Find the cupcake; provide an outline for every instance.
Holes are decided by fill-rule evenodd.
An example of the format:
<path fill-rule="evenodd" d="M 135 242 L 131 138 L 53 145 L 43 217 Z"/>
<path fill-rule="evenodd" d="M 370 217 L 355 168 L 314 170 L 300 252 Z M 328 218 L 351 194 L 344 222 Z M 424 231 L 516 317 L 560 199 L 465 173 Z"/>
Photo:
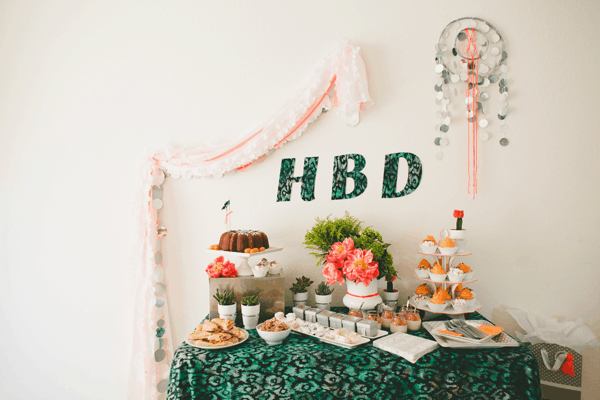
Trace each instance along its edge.
<path fill-rule="evenodd" d="M 264 258 L 259 262 L 253 267 L 252 266 L 252 271 L 255 277 L 265 277 L 269 271 L 270 270 L 268 260 Z"/>
<path fill-rule="evenodd" d="M 418 295 L 429 295 L 430 293 L 430 292 L 426 284 L 422 284 L 415 290 L 415 294 Z"/>
<path fill-rule="evenodd" d="M 474 271 L 467 265 L 463 263 L 460 263 L 457 267 L 462 270 L 463 274 L 464 272 L 464 276 L 463 280 L 465 281 L 467 281 L 471 280 L 474 274 Z"/>
<path fill-rule="evenodd" d="M 454 299 L 451 304 L 455 311 L 460 312 L 465 312 L 469 307 L 469 305 L 466 300 L 458 298 L 459 299 Z"/>
<path fill-rule="evenodd" d="M 430 300 L 430 296 L 424 295 L 414 295 L 413 298 L 413 300 L 416 306 L 421 307 L 425 306 Z"/>
<path fill-rule="evenodd" d="M 430 279 L 433 281 L 437 282 L 441 282 L 445 281 L 447 275 L 446 273 L 439 263 L 435 263 L 434 265 L 429 272 Z"/>
<path fill-rule="evenodd" d="M 460 294 L 460 293 L 463 289 L 463 285 L 464 284 L 460 283 L 455 287 L 454 292 L 454 297 L 457 298 Z"/>
<path fill-rule="evenodd" d="M 434 237 L 430 235 L 428 235 L 422 242 L 420 248 L 421 246 L 421 251 L 426 254 L 434 254 L 437 249 L 437 242 L 436 242 Z"/>
<path fill-rule="evenodd" d="M 442 294 L 438 292 L 438 293 L 434 294 L 430 301 L 429 301 L 428 305 L 430 309 L 436 312 L 443 312 L 446 307 L 446 303 L 444 299 Z"/>
<path fill-rule="evenodd" d="M 439 248 L 441 253 L 445 255 L 450 255 L 455 254 L 458 248 L 453 240 L 448 237 L 445 237 L 440 243 Z"/>
<path fill-rule="evenodd" d="M 277 275 L 281 274 L 282 270 L 282 268 L 276 261 L 272 261 L 269 265 L 269 274 L 273 275 Z"/>
<path fill-rule="evenodd" d="M 452 282 L 453 282 L 457 283 L 462 281 L 465 275 L 463 271 L 460 268 L 456 267 L 451 267 L 449 271 L 448 272 L 448 279 Z"/>
<path fill-rule="evenodd" d="M 431 265 L 426 259 L 422 259 L 417 268 L 416 270 L 415 268 L 415 273 L 417 277 L 426 279 L 429 278 L 429 270 L 431 269 Z"/>
<path fill-rule="evenodd" d="M 464 288 L 461 292 L 458 298 L 461 299 L 466 300 L 467 302 L 467 304 L 472 305 L 472 304 L 474 301 L 474 296 L 470 289 L 466 288 Z"/>
<path fill-rule="evenodd" d="M 450 304 L 452 299 L 448 291 L 448 290 L 440 288 L 436 290 L 436 293 L 439 293 L 446 303 L 448 305 Z"/>

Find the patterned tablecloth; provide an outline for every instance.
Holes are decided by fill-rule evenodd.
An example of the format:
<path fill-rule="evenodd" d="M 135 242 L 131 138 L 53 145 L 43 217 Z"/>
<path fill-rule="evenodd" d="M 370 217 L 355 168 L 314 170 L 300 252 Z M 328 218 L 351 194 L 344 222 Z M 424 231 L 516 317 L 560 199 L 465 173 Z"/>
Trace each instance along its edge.
<path fill-rule="evenodd" d="M 239 346 L 218 350 L 203 350 L 182 343 L 174 354 L 167 396 L 167 400 L 211 399 L 411 399 L 541 399 L 538 365 L 532 352 L 525 346 L 508 348 L 472 350 L 439 348 L 421 358 L 414 365 L 400 357 L 373 347 L 371 343 L 350 350 L 321 342 L 315 338 L 292 333 L 281 346 L 268 346 L 255 331 L 250 331 L 250 338 Z M 414 335 L 433 340 L 424 328 Z M 467 319 L 484 319 L 479 313 L 467 314 Z M 338 308 L 333 311 L 345 312 L 345 308 Z"/>

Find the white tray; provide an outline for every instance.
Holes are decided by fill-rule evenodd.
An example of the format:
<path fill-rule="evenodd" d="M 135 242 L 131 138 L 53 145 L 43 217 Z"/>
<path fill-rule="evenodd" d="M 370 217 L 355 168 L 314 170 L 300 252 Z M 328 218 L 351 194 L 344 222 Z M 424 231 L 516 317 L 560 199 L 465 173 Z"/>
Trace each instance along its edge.
<path fill-rule="evenodd" d="M 369 339 L 376 339 L 385 336 L 389 334 L 389 332 L 382 330 L 378 330 L 378 331 L 377 335 L 373 336 L 360 335 L 364 338 Z M 317 338 L 321 339 L 320 338 L 322 337 L 308 333 L 302 332 L 296 329 L 292 329 L 292 332 L 299 334 L 300 334 Z M 329 327 L 325 327 L 325 332 L 329 331 L 334 329 Z"/>
<path fill-rule="evenodd" d="M 233 347 L 241 344 L 246 341 L 249 337 L 249 333 L 245 330 L 241 328 L 238 329 L 242 330 L 246 334 L 245 338 L 240 340 L 236 343 L 223 346 L 205 346 L 193 344 L 193 342 L 188 339 L 185 340 L 186 344 L 190 345 L 190 346 L 202 349 L 210 350 L 225 349 L 223 348 Z"/>
<path fill-rule="evenodd" d="M 351 349 L 356 347 L 370 342 L 370 339 L 363 337 L 362 336 L 359 342 L 354 344 L 343 343 L 330 339 L 328 339 L 321 337 L 318 339 L 326 343 L 346 348 Z"/>
<path fill-rule="evenodd" d="M 446 329 L 443 323 L 445 321 L 430 321 L 422 323 L 423 327 L 429 332 L 441 347 L 471 349 L 491 348 L 512 347 L 519 347 L 520 345 L 517 341 L 504 332 L 497 335 L 487 342 L 479 344 L 467 343 L 463 341 L 459 341 L 454 338 L 450 339 L 436 333 L 440 329 Z M 477 328 L 479 325 L 494 325 L 484 320 L 466 320 L 465 322 Z"/>

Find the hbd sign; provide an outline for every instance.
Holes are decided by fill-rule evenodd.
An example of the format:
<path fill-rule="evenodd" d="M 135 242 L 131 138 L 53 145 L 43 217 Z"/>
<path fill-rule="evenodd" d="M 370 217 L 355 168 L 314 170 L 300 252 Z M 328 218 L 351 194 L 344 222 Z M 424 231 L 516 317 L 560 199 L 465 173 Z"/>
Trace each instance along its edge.
<path fill-rule="evenodd" d="M 415 154 L 402 152 L 385 155 L 384 174 L 382 193 L 382 198 L 396 198 L 410 194 L 419 186 L 422 174 L 422 165 L 419 158 Z M 367 177 L 362 171 L 366 164 L 365 158 L 359 154 L 348 154 L 334 157 L 332 192 L 331 200 L 349 199 L 359 196 L 366 190 L 368 182 Z M 277 197 L 277 202 L 290 201 L 293 182 L 301 182 L 301 198 L 305 201 L 311 201 L 315 199 L 314 190 L 318 164 L 318 157 L 305 157 L 302 176 L 294 176 L 295 158 L 282 159 L 281 164 Z M 401 158 L 406 160 L 408 167 L 408 174 L 405 186 L 400 192 L 397 191 L 398 173 L 398 165 Z M 346 193 L 346 184 L 348 177 L 354 180 L 354 188 L 351 193 Z M 353 171 L 348 171 L 348 159 L 353 159 L 354 167 Z"/>

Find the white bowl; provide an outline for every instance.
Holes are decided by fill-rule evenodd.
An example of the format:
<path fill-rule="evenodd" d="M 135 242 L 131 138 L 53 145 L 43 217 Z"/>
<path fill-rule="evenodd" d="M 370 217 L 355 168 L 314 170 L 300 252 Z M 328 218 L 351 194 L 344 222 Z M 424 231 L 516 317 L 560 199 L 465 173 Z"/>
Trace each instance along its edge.
<path fill-rule="evenodd" d="M 264 268 L 259 269 L 257 268 L 253 268 L 252 271 L 255 277 L 265 277 L 269 271 L 268 269 Z"/>
<path fill-rule="evenodd" d="M 438 247 L 437 245 L 432 246 L 428 246 L 420 245 L 421 251 L 422 253 L 429 254 L 434 254 L 436 251 Z"/>
<path fill-rule="evenodd" d="M 456 306 L 453 302 L 452 305 L 453 309 L 458 312 L 465 312 L 470 306 L 467 300 L 467 302 L 465 305 L 461 306 Z"/>
<path fill-rule="evenodd" d="M 439 247 L 440 253 L 444 255 L 451 255 L 456 253 L 458 249 L 457 245 L 453 247 Z"/>
<path fill-rule="evenodd" d="M 474 275 L 474 271 L 472 270 L 471 272 L 467 273 L 464 274 L 463 282 L 464 281 L 468 281 L 472 280 Z"/>
<path fill-rule="evenodd" d="M 458 283 L 462 282 L 465 276 L 465 274 L 453 275 L 455 274 L 448 274 L 448 279 L 451 281 L 449 282 Z"/>
<path fill-rule="evenodd" d="M 442 282 L 446 280 L 447 274 L 436 274 L 429 272 L 430 279 L 435 282 Z"/>
<path fill-rule="evenodd" d="M 464 299 L 467 303 L 468 307 L 470 307 L 474 304 L 475 300 L 474 298 L 472 299 Z"/>
<path fill-rule="evenodd" d="M 279 345 L 288 337 L 291 332 L 291 329 L 283 331 L 275 332 L 269 332 L 260 330 L 261 325 L 258 325 L 256 330 L 261 338 L 265 340 L 268 345 Z"/>
<path fill-rule="evenodd" d="M 428 304 L 429 308 L 435 312 L 440 312 L 444 311 L 447 305 L 446 303 L 442 304 L 435 304 L 430 301 L 426 304 Z"/>
<path fill-rule="evenodd" d="M 429 270 L 415 269 L 415 275 L 420 278 L 428 279 L 429 277 Z"/>
<path fill-rule="evenodd" d="M 427 295 L 427 297 L 430 299 L 424 300 L 419 300 L 415 297 L 418 295 L 413 295 L 412 302 L 416 305 L 420 307 L 423 307 L 428 304 L 429 300 L 430 300 L 431 296 Z"/>

